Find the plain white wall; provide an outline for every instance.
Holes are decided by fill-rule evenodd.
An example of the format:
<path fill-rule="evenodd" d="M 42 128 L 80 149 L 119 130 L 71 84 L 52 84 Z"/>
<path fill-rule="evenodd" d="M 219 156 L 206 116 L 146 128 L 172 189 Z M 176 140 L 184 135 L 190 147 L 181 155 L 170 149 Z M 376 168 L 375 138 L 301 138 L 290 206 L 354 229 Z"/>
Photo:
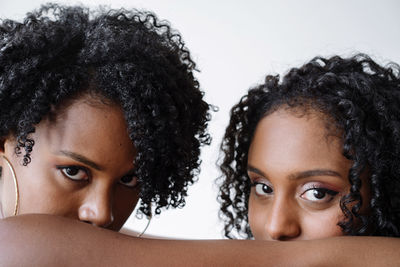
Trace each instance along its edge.
<path fill-rule="evenodd" d="M 78 2 L 74 1 L 61 1 L 68 4 L 82 3 L 89 6 L 104 4 L 116 8 L 123 7 L 128 8 L 132 7 L 152 10 L 161 18 L 170 21 L 173 27 L 180 31 L 201 72 L 197 76 L 202 88 L 206 93 L 206 100 L 220 108 L 214 115 L 209 128 L 214 140 L 211 146 L 203 149 L 202 156 L 202 171 L 198 182 L 189 189 L 186 208 L 164 211 L 160 216 L 153 219 L 147 231 L 150 234 L 182 238 L 221 238 L 222 225 L 218 221 L 218 207 L 214 182 L 219 173 L 215 165 L 219 152 L 218 148 L 225 128 L 228 122 L 228 115 L 230 107 L 237 102 L 249 87 L 262 82 L 266 73 L 282 74 L 289 68 L 300 65 L 317 55 L 329 56 L 335 54 L 347 56 L 358 51 L 368 53 L 381 64 L 390 61 L 400 62 L 400 1 L 394 0 L 340 0 L 332 1 L 310 0 L 279 0 L 217 1 L 205 0 L 201 1 L 189 0 L 90 0 Z M 25 13 L 48 1 L 36 0 L 0 0 L 0 18 L 21 19 Z M 145 220 L 137 220 L 132 216 L 125 226 L 140 232 L 146 224 Z"/>

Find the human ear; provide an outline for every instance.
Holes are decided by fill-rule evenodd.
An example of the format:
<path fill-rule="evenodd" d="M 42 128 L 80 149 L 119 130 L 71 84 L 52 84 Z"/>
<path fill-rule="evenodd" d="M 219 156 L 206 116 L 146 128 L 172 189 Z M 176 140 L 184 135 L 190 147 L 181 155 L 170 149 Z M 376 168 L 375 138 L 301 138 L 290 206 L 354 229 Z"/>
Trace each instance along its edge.
<path fill-rule="evenodd" d="M 14 152 L 15 143 L 15 139 L 11 136 L 12 137 L 1 137 L 0 140 L 0 178 L 1 180 L 2 169 L 3 171 L 4 163 L 3 156 L 10 158 Z"/>
<path fill-rule="evenodd" d="M 5 155 L 7 151 L 6 150 L 10 149 L 11 139 L 13 138 L 7 137 L 1 137 L 0 140 L 0 156 L 1 156 Z M 0 160 L 0 167 L 3 167 L 3 162 L 4 161 Z"/>

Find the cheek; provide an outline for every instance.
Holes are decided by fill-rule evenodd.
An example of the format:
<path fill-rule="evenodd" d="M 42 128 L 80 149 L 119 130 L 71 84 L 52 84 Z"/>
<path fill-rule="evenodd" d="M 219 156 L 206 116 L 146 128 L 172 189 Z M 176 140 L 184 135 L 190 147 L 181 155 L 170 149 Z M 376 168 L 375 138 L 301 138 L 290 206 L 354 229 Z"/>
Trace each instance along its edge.
<path fill-rule="evenodd" d="M 344 235 L 341 229 L 337 224 L 344 218 L 341 208 L 337 205 L 325 210 L 316 212 L 300 208 L 297 210 L 299 219 L 298 224 L 300 228 L 300 236 L 297 238 L 304 240 L 311 240 Z M 266 226 L 268 218 L 268 204 L 263 204 L 255 199 L 254 195 L 250 195 L 249 200 L 248 218 L 251 231 L 255 240 L 268 240 L 270 239 L 266 230 Z"/>
<path fill-rule="evenodd" d="M 248 216 L 249 224 L 251 231 L 255 240 L 261 240 L 266 239 L 264 228 L 266 217 L 265 210 L 266 212 L 266 207 L 265 207 L 256 201 L 255 200 L 253 194 L 251 194 L 249 198 Z"/>
<path fill-rule="evenodd" d="M 55 172 L 56 170 L 43 166 L 32 164 L 25 167 L 20 167 L 21 170 L 17 176 L 20 192 L 20 210 L 19 214 L 28 213 L 35 213 L 56 215 L 75 218 L 77 213 L 78 207 L 75 194 L 63 185 L 62 181 L 56 180 L 60 178 Z"/>
<path fill-rule="evenodd" d="M 120 230 L 120 229 L 129 217 L 133 211 L 139 199 L 139 188 L 132 189 L 126 188 L 122 186 L 118 186 L 117 190 L 115 191 L 115 195 L 113 203 L 113 211 L 114 221 L 111 227 L 115 230 Z"/>
<path fill-rule="evenodd" d="M 326 210 L 322 212 L 303 214 L 302 227 L 302 234 L 304 239 L 308 240 L 325 238 L 337 236 L 342 236 L 343 234 L 341 228 L 338 224 L 343 218 L 343 214 L 340 208 L 335 206 L 330 209 Z"/>

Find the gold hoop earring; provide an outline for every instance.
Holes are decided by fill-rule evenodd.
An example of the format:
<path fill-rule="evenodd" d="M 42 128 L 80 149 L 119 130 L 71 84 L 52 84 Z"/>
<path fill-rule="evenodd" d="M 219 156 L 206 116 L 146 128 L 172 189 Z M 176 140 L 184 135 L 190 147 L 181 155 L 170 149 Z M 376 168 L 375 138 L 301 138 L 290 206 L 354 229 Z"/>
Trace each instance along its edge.
<path fill-rule="evenodd" d="M 15 196 L 16 200 L 15 205 L 13 216 L 14 216 L 18 215 L 19 207 L 19 189 L 17 180 L 14 168 L 13 167 L 8 159 L 5 155 L 2 155 L 11 171 L 15 187 Z"/>

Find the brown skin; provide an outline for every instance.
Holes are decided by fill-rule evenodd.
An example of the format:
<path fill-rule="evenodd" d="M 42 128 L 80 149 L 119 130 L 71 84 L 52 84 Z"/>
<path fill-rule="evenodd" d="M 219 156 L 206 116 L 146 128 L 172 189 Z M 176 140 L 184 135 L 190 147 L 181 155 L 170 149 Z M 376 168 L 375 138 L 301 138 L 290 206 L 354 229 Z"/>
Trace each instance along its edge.
<path fill-rule="evenodd" d="M 400 239 L 396 238 L 366 237 L 339 237 L 308 241 L 276 242 L 245 240 L 174 241 L 170 240 L 141 239 L 124 235 L 65 218 L 46 215 L 21 215 L 0 220 L 0 266 L 363 266 L 396 266 L 400 261 Z"/>
<path fill-rule="evenodd" d="M 22 157 L 15 154 L 15 140 L 12 136 L 4 141 L 2 153 L 9 159 L 15 171 L 20 191 L 19 214 L 33 213 L 57 215 L 86 222 L 101 227 L 117 231 L 121 228 L 133 210 L 138 200 L 137 178 L 133 175 L 135 152 L 134 146 L 128 135 L 126 123 L 121 108 L 113 104 L 105 104 L 93 96 L 84 96 L 56 112 L 57 116 L 52 119 L 46 118 L 37 125 L 35 133 L 31 137 L 35 142 L 31 156 L 32 160 L 27 166 L 21 165 Z M 10 169 L 2 157 L 0 161 L 3 169 L 3 174 L 0 183 L 1 202 L 5 216 L 12 216 L 15 203 L 15 191 Z"/>
<path fill-rule="evenodd" d="M 333 262 L 335 266 L 393 266 L 400 261 L 398 250 L 400 239 L 368 237 L 344 237 L 324 240 L 281 242 L 253 241 L 182 241 L 141 239 L 128 236 L 66 218 L 80 219 L 80 206 L 93 208 L 90 203 L 109 203 L 110 207 L 114 207 L 107 198 L 107 194 L 100 193 L 99 202 L 83 201 L 93 199 L 91 193 L 99 188 L 107 188 L 107 192 L 119 191 L 121 175 L 133 168 L 128 161 L 117 169 L 106 163 L 114 160 L 115 149 L 109 153 L 101 153 L 85 154 L 89 159 L 100 159 L 96 164 L 105 165 L 103 172 L 92 172 L 98 174 L 92 178 L 100 180 L 86 183 L 80 190 L 69 192 L 77 197 L 72 199 L 55 199 L 59 203 L 64 203 L 70 212 L 60 212 L 61 217 L 46 215 L 21 215 L 0 220 L 0 266 L 261 266 L 327 266 Z M 98 112 L 100 122 L 92 125 L 94 128 L 105 123 L 100 118 L 112 118 L 113 109 L 108 110 L 104 107 L 106 112 Z M 33 178 L 41 179 L 68 179 L 58 175 L 38 175 Z M 107 208 L 113 212 L 115 218 L 125 218 L 125 213 L 116 212 L 114 208 Z M 56 142 L 54 144 L 68 144 L 68 127 L 61 132 L 66 134 L 63 139 L 66 143 Z M 81 103 L 80 107 L 87 111 L 97 107 Z M 60 207 L 48 202 L 48 210 L 57 211 Z M 77 109 L 78 116 L 72 116 L 80 118 L 87 114 L 94 114 Z M 21 212 L 25 213 L 28 203 L 21 199 Z M 105 226 L 94 219 L 99 218 L 94 215 L 92 225 Z M 89 127 L 92 118 L 78 128 Z M 22 187 L 28 186 L 30 180 L 20 182 Z M 94 135 L 92 133 L 85 146 L 90 144 Z M 116 116 L 111 122 L 121 117 L 115 108 Z M 103 131 L 112 131 L 113 127 L 104 127 Z M 50 187 L 50 191 L 63 189 L 58 187 Z M 54 138 L 46 138 L 42 141 L 50 142 Z M 29 167 L 18 166 L 18 171 Z M 48 152 L 50 158 L 59 158 Z M 125 162 L 122 156 L 120 161 L 114 164 Z M 84 137 L 85 129 L 79 137 Z M 73 160 L 72 164 L 81 165 Z M 30 166 L 34 166 L 34 157 Z M 102 135 L 106 133 L 98 132 L 96 134 Z M 58 140 L 57 133 L 54 140 Z M 37 170 L 46 170 L 45 167 Z"/>
<path fill-rule="evenodd" d="M 249 151 L 248 160 L 248 174 L 253 184 L 249 200 L 249 221 L 252 232 L 256 240 L 310 240 L 344 235 L 341 229 L 337 223 L 345 218 L 339 204 L 340 198 L 348 193 L 350 189 L 348 174 L 352 162 L 344 157 L 341 152 L 342 146 L 341 140 L 330 132 L 326 127 L 327 119 L 324 115 L 313 110 L 303 111 L 281 108 L 260 120 L 255 132 Z M 369 199 L 368 187 L 364 185 L 360 191 L 364 200 Z"/>

